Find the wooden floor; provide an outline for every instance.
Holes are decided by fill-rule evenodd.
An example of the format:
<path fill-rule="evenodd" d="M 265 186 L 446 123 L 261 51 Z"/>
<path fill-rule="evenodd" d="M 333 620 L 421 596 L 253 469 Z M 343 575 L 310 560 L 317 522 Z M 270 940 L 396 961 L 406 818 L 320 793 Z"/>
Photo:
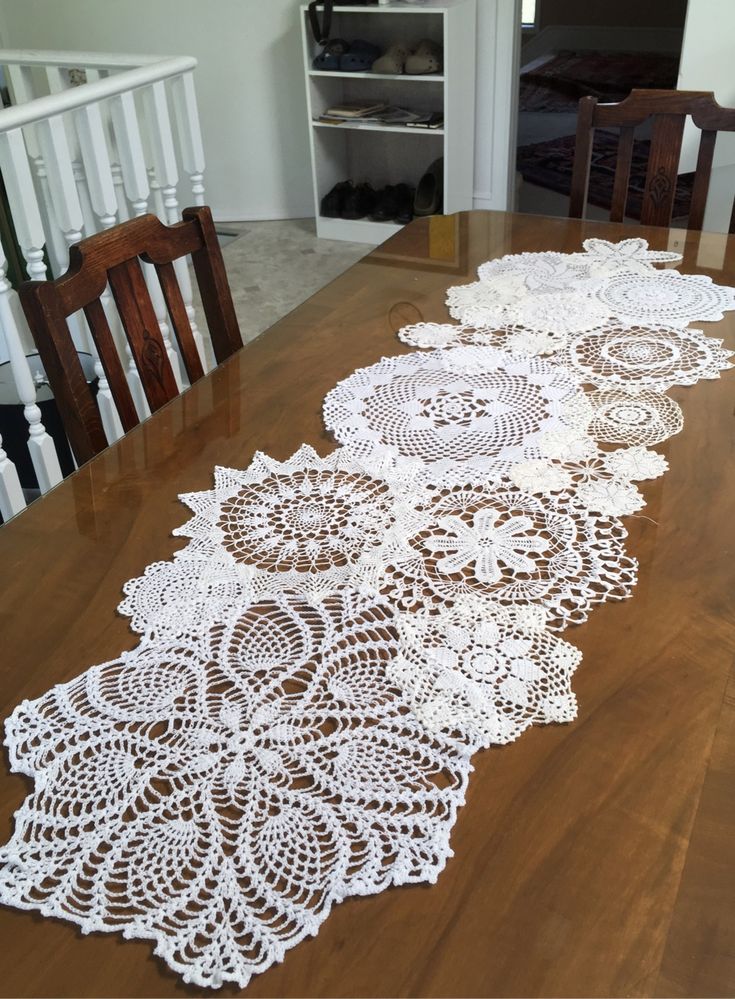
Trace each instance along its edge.
<path fill-rule="evenodd" d="M 644 487 L 649 506 L 629 519 L 629 551 L 640 559 L 640 581 L 631 600 L 594 609 L 588 623 L 564 633 L 585 655 L 574 682 L 581 709 L 576 723 L 529 730 L 516 744 L 480 753 L 452 839 L 455 855 L 436 885 L 393 889 L 373 898 L 349 900 L 336 908 L 317 936 L 287 953 L 284 962 L 251 981 L 247 996 L 732 996 L 735 992 L 735 498 L 735 372 L 671 393 L 685 408 L 684 432 L 656 448 L 670 459 L 671 472 Z M 479 262 L 505 253 L 544 249 L 579 250 L 582 237 L 645 235 L 656 249 L 686 242 L 683 270 L 705 272 L 721 283 L 735 284 L 735 244 L 728 238 L 491 213 L 474 213 L 439 223 L 419 221 L 331 284 L 197 385 L 0 531 L 0 714 L 134 645 L 135 637 L 115 611 L 123 582 L 183 545 L 169 533 L 188 517 L 176 493 L 209 488 L 215 463 L 245 467 L 257 448 L 283 460 L 305 440 L 325 455 L 334 445 L 323 429 L 319 406 L 327 390 L 357 367 L 406 350 L 393 336 L 399 322 L 445 319 L 444 288 L 472 279 Z M 197 995 L 155 958 L 149 943 L 96 934 L 84 937 L 71 925 L 3 907 L 0 911 L 0 992 L 1 996 L 136 997 Z M 4 841 L 30 782 L 6 770 L 0 775 L 0 839 Z M 735 312 L 704 329 L 735 347 Z"/>

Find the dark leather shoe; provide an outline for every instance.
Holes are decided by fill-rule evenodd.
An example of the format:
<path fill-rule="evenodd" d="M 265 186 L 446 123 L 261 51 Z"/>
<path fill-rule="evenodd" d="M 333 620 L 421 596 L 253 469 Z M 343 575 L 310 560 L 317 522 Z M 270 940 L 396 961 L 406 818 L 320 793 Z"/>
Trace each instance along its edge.
<path fill-rule="evenodd" d="M 375 206 L 370 216 L 372 220 L 385 222 L 394 220 L 399 208 L 399 200 L 397 192 L 397 187 L 393 185 L 389 185 L 378 193 Z"/>
<path fill-rule="evenodd" d="M 435 215 L 441 213 L 443 204 L 443 158 L 439 157 L 432 164 L 420 180 L 415 193 L 413 208 L 414 214 L 418 217 Z"/>
<path fill-rule="evenodd" d="M 355 220 L 364 218 L 372 213 L 375 207 L 376 199 L 376 192 L 369 184 L 365 183 L 353 188 L 345 194 L 341 215 L 343 219 Z"/>
<path fill-rule="evenodd" d="M 394 217 L 396 222 L 400 224 L 407 224 L 413 219 L 414 190 L 406 184 L 398 184 L 396 189 L 397 201 L 397 210 Z"/>
<path fill-rule="evenodd" d="M 345 181 L 337 184 L 322 198 L 320 208 L 321 217 L 334 218 L 339 218 L 345 203 L 346 198 L 349 193 L 353 191 L 353 184 L 349 181 Z"/>

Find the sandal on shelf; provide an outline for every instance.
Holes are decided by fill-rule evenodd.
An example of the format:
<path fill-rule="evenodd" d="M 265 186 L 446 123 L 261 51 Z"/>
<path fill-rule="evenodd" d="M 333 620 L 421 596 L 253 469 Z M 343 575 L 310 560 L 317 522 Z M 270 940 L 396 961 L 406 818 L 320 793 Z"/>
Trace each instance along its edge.
<path fill-rule="evenodd" d="M 396 75 L 403 74 L 407 59 L 411 53 L 411 50 L 408 45 L 402 42 L 395 42 L 388 48 L 384 54 L 373 63 L 372 70 L 375 73 L 387 75 Z"/>
<path fill-rule="evenodd" d="M 443 194 L 443 158 L 440 157 L 432 163 L 419 182 L 415 194 L 413 208 L 414 215 L 420 217 L 440 214 L 442 210 Z"/>
<path fill-rule="evenodd" d="M 406 58 L 404 73 L 411 75 L 427 75 L 441 72 L 443 68 L 443 50 L 441 46 L 429 39 L 424 39 L 419 44 L 414 52 Z"/>
<path fill-rule="evenodd" d="M 379 47 L 369 42 L 358 39 L 353 42 L 347 52 L 340 57 L 340 70 L 347 72 L 366 72 L 371 69 L 375 61 L 380 55 L 381 51 Z"/>
<path fill-rule="evenodd" d="M 328 41 L 321 52 L 313 59 L 312 64 L 313 69 L 321 71 L 339 71 L 341 58 L 349 49 L 349 44 L 343 39 L 335 38 Z"/>

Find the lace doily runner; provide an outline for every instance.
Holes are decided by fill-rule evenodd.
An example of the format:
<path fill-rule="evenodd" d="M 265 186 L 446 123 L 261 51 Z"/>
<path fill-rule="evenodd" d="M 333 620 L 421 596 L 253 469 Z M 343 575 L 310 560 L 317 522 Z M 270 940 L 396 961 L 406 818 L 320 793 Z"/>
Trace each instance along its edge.
<path fill-rule="evenodd" d="M 395 885 L 436 879 L 450 855 L 449 838 L 477 749 L 517 738 L 529 725 L 572 721 L 578 712 L 571 682 L 581 654 L 557 633 L 585 620 L 595 604 L 630 596 L 637 571 L 620 518 L 645 505 L 636 483 L 665 473 L 668 464 L 654 447 L 682 429 L 682 411 L 665 391 L 716 377 L 731 364 L 722 342 L 687 324 L 715 320 L 735 306 L 735 290 L 667 268 L 678 255 L 651 251 L 641 238 L 614 244 L 588 239 L 580 253 L 515 254 L 481 265 L 476 282 L 448 290 L 447 305 L 456 323 L 419 323 L 399 331 L 403 343 L 430 350 L 384 359 L 347 377 L 324 400 L 325 423 L 340 444 L 326 459 L 305 445 L 283 463 L 258 453 L 245 471 L 217 467 L 213 489 L 181 496 L 194 515 L 176 533 L 189 539 L 185 549 L 126 584 L 120 610 L 142 636 L 137 649 L 17 707 L 5 725 L 11 767 L 33 779 L 34 789 L 16 814 L 14 836 L 0 851 L 0 901 L 73 921 L 85 932 L 106 931 L 154 941 L 155 951 L 188 982 L 204 987 L 246 983 L 319 928 L 335 902 Z"/>

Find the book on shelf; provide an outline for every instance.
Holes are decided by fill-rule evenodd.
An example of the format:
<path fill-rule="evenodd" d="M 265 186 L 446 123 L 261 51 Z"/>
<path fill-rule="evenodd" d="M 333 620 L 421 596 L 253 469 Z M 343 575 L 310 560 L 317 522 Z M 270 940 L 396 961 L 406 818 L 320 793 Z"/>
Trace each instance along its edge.
<path fill-rule="evenodd" d="M 434 129 L 442 128 L 444 124 L 444 117 L 442 112 L 434 112 L 425 114 L 414 120 L 406 122 L 407 127 Z"/>
<path fill-rule="evenodd" d="M 332 107 L 314 119 L 320 123 L 337 125 L 347 123 L 354 126 L 365 125 L 402 126 L 417 124 L 423 120 L 433 119 L 436 115 L 432 113 L 415 111 L 397 106 L 382 105 L 380 107 L 365 111 L 360 114 L 343 114 L 341 108 Z M 438 125 L 428 125 L 424 127 L 439 127 Z"/>
<path fill-rule="evenodd" d="M 328 117 L 349 119 L 363 117 L 369 114 L 381 111 L 386 107 L 385 103 L 373 101 L 357 101 L 353 102 L 347 102 L 327 108 L 323 115 Z"/>

